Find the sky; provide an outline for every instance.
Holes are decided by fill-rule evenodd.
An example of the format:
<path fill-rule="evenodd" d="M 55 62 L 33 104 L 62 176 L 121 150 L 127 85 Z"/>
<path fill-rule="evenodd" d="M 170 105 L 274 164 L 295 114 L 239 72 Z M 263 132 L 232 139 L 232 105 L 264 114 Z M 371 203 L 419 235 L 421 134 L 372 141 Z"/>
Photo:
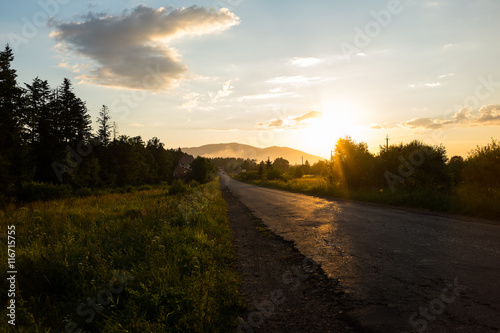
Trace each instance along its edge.
<path fill-rule="evenodd" d="M 372 152 L 376 153 L 389 136 L 389 144 L 419 140 L 431 145 L 444 144 L 449 157 L 456 155 L 466 156 L 474 148 L 500 138 L 500 45 L 498 41 L 500 29 L 500 2 L 496 0 L 388 0 L 335 0 L 298 1 L 240 0 L 167 1 L 92 1 L 40 0 L 36 1 L 12 1 L 3 5 L 0 14 L 0 42 L 13 47 L 15 58 L 13 66 L 18 72 L 18 84 L 30 83 L 36 76 L 47 81 L 55 88 L 67 77 L 73 82 L 76 95 L 86 102 L 95 127 L 101 105 L 107 105 L 121 135 L 141 136 L 146 141 L 155 136 L 169 148 L 198 146 L 206 144 L 236 142 L 261 147 L 286 146 L 328 158 L 338 138 L 350 135 L 354 140 L 366 142 Z"/>

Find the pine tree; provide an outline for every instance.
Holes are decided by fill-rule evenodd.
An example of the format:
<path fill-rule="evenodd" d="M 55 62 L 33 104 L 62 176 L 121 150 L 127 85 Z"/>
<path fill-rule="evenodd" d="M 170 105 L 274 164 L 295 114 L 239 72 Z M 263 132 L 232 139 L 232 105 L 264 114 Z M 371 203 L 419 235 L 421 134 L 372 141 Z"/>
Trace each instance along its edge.
<path fill-rule="evenodd" d="M 41 115 L 45 116 L 49 111 L 52 95 L 51 89 L 47 81 L 42 80 L 36 77 L 31 85 L 24 83 L 27 89 L 26 104 L 24 115 L 25 130 L 27 138 L 28 144 L 32 146 L 40 139 L 39 134 L 39 124 Z"/>
<path fill-rule="evenodd" d="M 26 154 L 26 146 L 22 139 L 22 110 L 21 105 L 22 91 L 17 85 L 17 77 L 16 70 L 11 68 L 11 64 L 14 59 L 13 52 L 9 45 L 6 45 L 5 50 L 0 52 L 0 175 L 0 193 L 4 193 L 11 189 L 15 186 L 15 190 L 20 190 L 22 181 Z"/>
<path fill-rule="evenodd" d="M 87 141 L 90 139 L 91 129 L 90 125 L 91 123 L 90 116 L 84 102 L 73 93 L 72 85 L 69 79 L 65 78 L 62 85 L 58 90 L 57 95 L 57 104 L 60 120 L 60 131 L 63 142 L 71 146 L 75 146 L 79 143 Z"/>
<path fill-rule="evenodd" d="M 99 117 L 97 120 L 99 126 L 97 134 L 97 137 L 100 143 L 106 146 L 110 143 L 111 139 L 111 133 L 112 127 L 110 121 L 111 117 L 109 113 L 109 110 L 107 106 L 103 105 L 99 113 Z"/>
<path fill-rule="evenodd" d="M 44 107 L 38 110 L 37 141 L 35 142 L 33 154 L 36 166 L 35 179 L 44 182 L 60 182 L 52 167 L 52 163 L 56 161 L 63 161 L 66 156 L 64 139 L 61 134 L 62 122 L 60 115 L 60 109 L 58 97 L 58 89 L 54 90 L 49 90 L 48 101 Z"/>

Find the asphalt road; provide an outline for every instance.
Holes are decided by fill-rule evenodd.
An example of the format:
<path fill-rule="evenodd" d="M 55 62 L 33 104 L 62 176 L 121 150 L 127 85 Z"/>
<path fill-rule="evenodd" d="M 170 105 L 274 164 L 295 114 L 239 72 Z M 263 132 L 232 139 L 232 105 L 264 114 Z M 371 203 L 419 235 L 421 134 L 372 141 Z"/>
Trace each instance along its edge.
<path fill-rule="evenodd" d="M 226 175 L 221 175 L 221 183 L 229 190 L 274 232 L 287 240 L 294 241 L 301 253 L 321 264 L 330 278 L 338 280 L 342 289 L 352 297 L 356 306 L 350 315 L 359 321 L 362 326 L 373 332 L 500 332 L 500 225 L 481 223 L 476 220 L 431 214 L 423 211 L 408 210 L 311 196 L 258 187 L 233 180 Z"/>

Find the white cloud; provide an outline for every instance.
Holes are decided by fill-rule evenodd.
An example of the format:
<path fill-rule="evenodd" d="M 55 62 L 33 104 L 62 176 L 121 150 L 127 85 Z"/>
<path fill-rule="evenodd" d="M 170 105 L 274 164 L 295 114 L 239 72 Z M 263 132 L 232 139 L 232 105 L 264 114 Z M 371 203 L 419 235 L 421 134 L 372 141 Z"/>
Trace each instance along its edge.
<path fill-rule="evenodd" d="M 424 85 L 427 87 L 438 87 L 442 86 L 442 84 L 438 82 L 435 82 L 431 83 L 425 83 Z"/>
<path fill-rule="evenodd" d="M 451 77 L 457 75 L 454 73 L 447 73 L 449 74 L 444 74 L 437 77 L 439 78 L 444 78 Z"/>
<path fill-rule="evenodd" d="M 289 92 L 271 92 L 267 93 L 257 94 L 244 96 L 240 98 L 239 97 L 239 101 L 252 100 L 256 100 L 269 99 L 287 96 L 293 96 L 296 94 Z"/>
<path fill-rule="evenodd" d="M 312 84 L 322 83 L 330 81 L 335 80 L 335 78 L 329 78 L 314 76 L 316 77 L 308 77 L 298 75 L 294 76 L 282 76 L 276 77 L 265 82 L 267 83 L 280 85 L 278 84 L 289 85 L 296 87 L 304 86 Z"/>
<path fill-rule="evenodd" d="M 232 94 L 234 90 L 234 88 L 235 87 L 231 86 L 231 80 L 224 82 L 222 89 L 217 92 L 214 96 L 210 96 L 211 98 L 211 102 L 213 103 L 217 102 L 226 97 Z"/>
<path fill-rule="evenodd" d="M 308 67 L 316 65 L 322 62 L 323 62 L 323 60 L 318 58 L 313 57 L 309 57 L 303 58 L 297 57 L 295 58 L 294 58 L 290 61 L 292 65 L 296 65 L 302 67 Z"/>
<path fill-rule="evenodd" d="M 138 123 L 137 123 L 133 123 L 129 125 L 132 127 L 143 127 L 146 125 Z"/>
<path fill-rule="evenodd" d="M 197 36 L 224 31 L 240 22 L 238 17 L 225 8 L 219 10 L 209 9 L 193 6 L 188 8 L 172 9 L 160 8 L 156 9 L 142 5 L 130 11 L 125 11 L 120 15 L 97 15 L 90 12 L 84 22 L 52 23 L 55 29 L 50 35 L 68 50 L 92 60 L 93 66 L 88 73 L 79 77 L 85 82 L 101 85 L 137 89 L 161 90 L 175 87 L 178 81 L 186 78 L 187 68 L 181 61 L 182 57 L 173 47 L 169 46 L 172 41 L 188 36 Z"/>

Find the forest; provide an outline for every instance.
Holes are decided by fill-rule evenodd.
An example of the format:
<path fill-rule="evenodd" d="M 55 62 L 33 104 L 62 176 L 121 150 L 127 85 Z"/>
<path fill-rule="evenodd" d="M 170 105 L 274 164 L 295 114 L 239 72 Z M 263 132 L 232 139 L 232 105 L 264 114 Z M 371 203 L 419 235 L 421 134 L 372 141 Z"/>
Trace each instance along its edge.
<path fill-rule="evenodd" d="M 85 102 L 75 95 L 71 81 L 65 78 L 59 87 L 52 88 L 47 81 L 37 77 L 30 83 L 18 84 L 16 70 L 11 67 L 15 56 L 8 44 L 0 54 L 0 175 L 0 204 L 10 200 L 30 201 L 39 199 L 62 198 L 70 193 L 85 194 L 96 188 L 120 188 L 173 181 L 173 172 L 184 153 L 179 150 L 166 149 L 156 136 L 146 142 L 140 136 L 132 137 L 113 133 L 113 124 L 108 107 L 103 104 L 94 130 L 91 125 L 91 119 Z M 204 176 L 193 174 L 192 178 L 204 183 L 210 180 Z M 204 161 L 193 163 L 214 173 Z"/>

